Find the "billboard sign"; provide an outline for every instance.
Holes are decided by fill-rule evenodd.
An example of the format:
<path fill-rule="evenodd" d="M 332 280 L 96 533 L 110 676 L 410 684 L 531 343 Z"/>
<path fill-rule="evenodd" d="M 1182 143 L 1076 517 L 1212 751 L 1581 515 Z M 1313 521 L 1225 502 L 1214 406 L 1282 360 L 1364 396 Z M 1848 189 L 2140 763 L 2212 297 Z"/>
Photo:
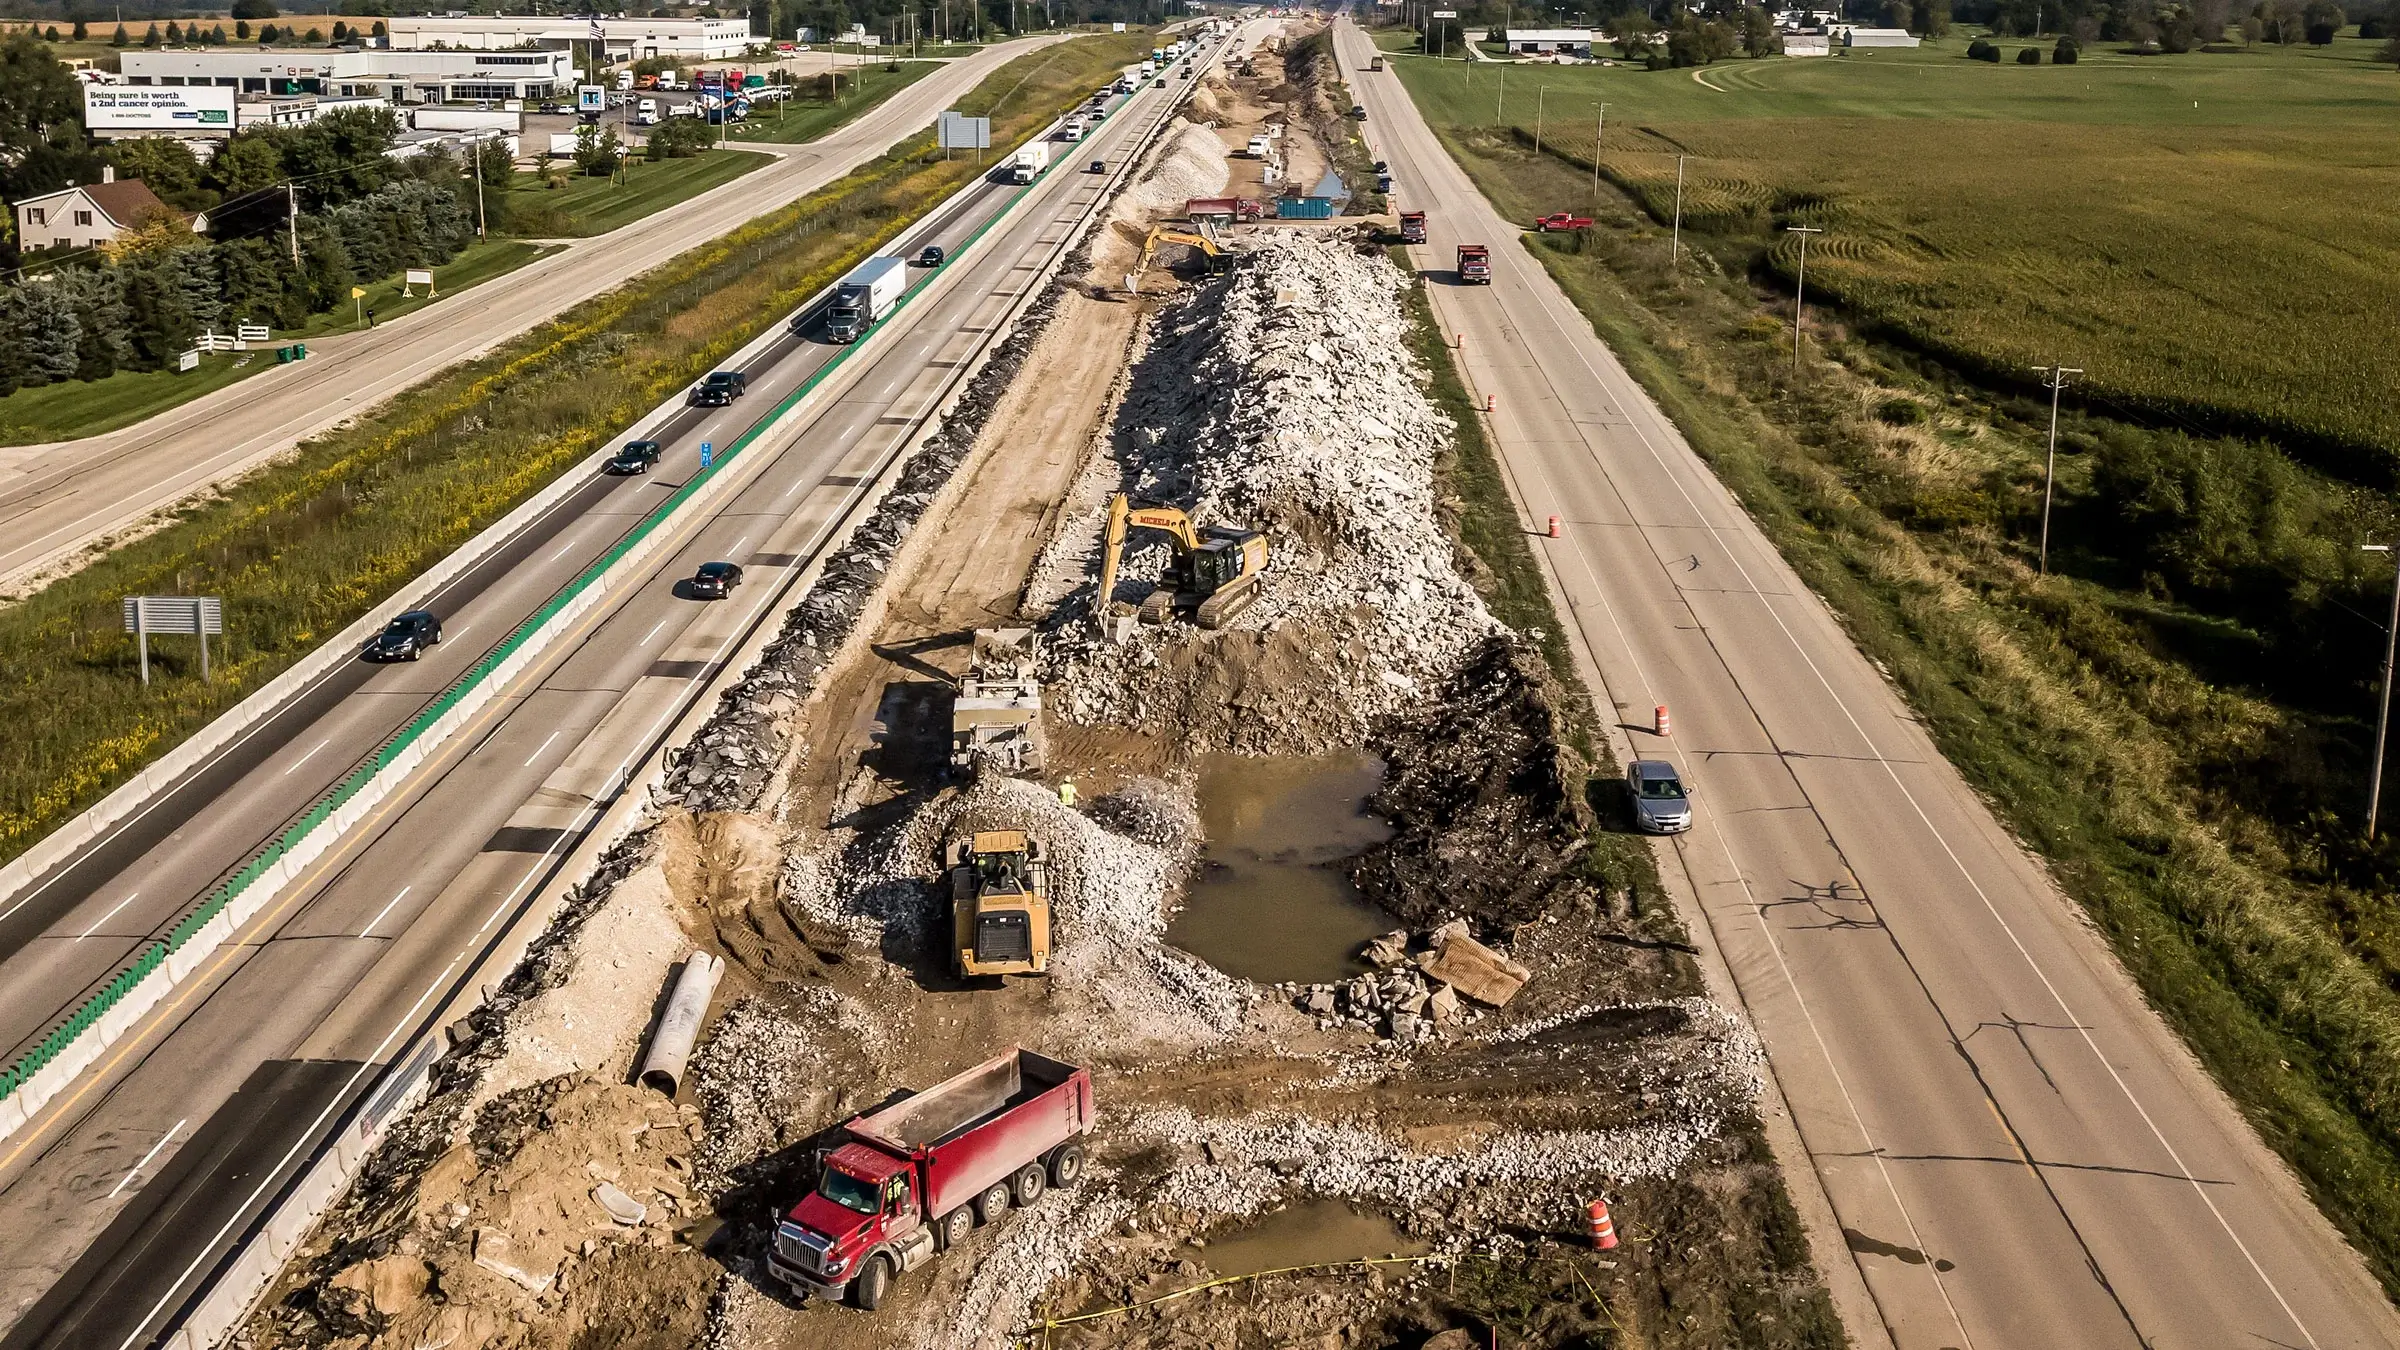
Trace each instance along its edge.
<path fill-rule="evenodd" d="M 989 118 L 966 117 L 953 110 L 942 112 L 937 120 L 937 145 L 943 149 L 988 149 L 991 144 L 991 122 Z"/>
<path fill-rule="evenodd" d="M 235 125 L 235 89 L 225 86 L 139 86 L 86 84 L 82 89 L 85 107 L 84 124 L 88 130 L 182 130 L 231 132 Z"/>

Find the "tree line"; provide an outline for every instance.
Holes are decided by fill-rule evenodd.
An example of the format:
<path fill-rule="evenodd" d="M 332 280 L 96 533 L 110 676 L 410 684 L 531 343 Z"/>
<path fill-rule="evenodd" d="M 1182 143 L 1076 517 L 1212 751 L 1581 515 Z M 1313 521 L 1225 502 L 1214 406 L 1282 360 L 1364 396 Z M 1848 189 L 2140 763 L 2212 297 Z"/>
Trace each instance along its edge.
<path fill-rule="evenodd" d="M 0 46 L 0 194 L 12 202 L 97 178 L 103 165 L 144 182 L 166 205 L 102 249 L 53 249 L 21 254 L 12 236 L 0 264 L 16 271 L 0 292 L 0 394 L 57 381 L 100 379 L 119 371 L 167 369 L 202 331 L 228 332 L 243 322 L 293 330 L 317 313 L 349 306 L 351 287 L 411 268 L 430 268 L 449 261 L 475 239 L 478 173 L 487 225 L 503 226 L 514 163 L 505 145 L 493 140 L 465 159 L 436 151 L 396 160 L 387 155 L 401 127 L 389 109 L 345 109 L 299 126 L 255 127 L 238 132 L 205 164 L 180 140 L 128 140 L 95 151 L 82 137 L 71 77 L 45 104 L 5 78 L 18 70 L 35 74 L 19 33 Z M 207 213 L 208 233 L 195 234 L 188 213 Z"/>
<path fill-rule="evenodd" d="M 2346 11 L 2337 0 L 1812 0 L 1808 7 L 1830 9 L 1845 22 L 1902 29 L 1921 37 L 1944 38 L 1958 23 L 1985 26 L 1997 37 L 2059 36 L 2082 48 L 2097 42 L 2121 42 L 2140 49 L 2177 53 L 2232 40 L 2252 43 L 2328 45 L 2355 17 L 2360 37 L 2392 43 L 2383 61 L 2400 61 L 2400 2 L 2381 0 Z M 1766 56 L 1781 51 L 1768 6 L 1729 0 L 1637 2 L 1618 0 L 1576 0 L 1552 8 L 1542 25 L 1592 28 L 1606 34 L 1622 58 L 1662 66 L 1695 66 L 1735 55 Z M 1463 39 L 1503 28 L 1511 11 L 1489 4 L 1460 6 L 1458 19 L 1430 20 L 1423 28 L 1424 49 L 1458 52 Z"/>

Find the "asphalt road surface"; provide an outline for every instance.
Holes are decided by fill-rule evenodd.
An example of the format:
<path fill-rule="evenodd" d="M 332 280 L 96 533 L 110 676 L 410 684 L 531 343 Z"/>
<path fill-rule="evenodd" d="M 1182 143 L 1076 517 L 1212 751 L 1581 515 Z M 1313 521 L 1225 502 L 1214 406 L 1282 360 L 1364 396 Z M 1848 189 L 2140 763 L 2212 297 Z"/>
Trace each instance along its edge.
<path fill-rule="evenodd" d="M 2400 1318 L 2357 1258 L 2154 1014 L 2079 914 L 1948 765 L 1899 699 L 1610 353 L 1433 136 L 1393 73 L 1368 74 L 1369 42 L 1345 21 L 1337 41 L 1346 77 L 1370 113 L 1363 131 L 1397 178 L 1396 208 L 1430 212 L 1430 242 L 1415 251 L 1445 328 L 1462 334 L 1470 387 L 1497 399 L 1489 424 L 1530 524 L 1559 516 L 1564 537 L 1537 541 L 1570 609 L 1565 617 L 1640 755 L 1675 761 L 1694 788 L 1697 823 L 1661 859 L 1686 878 L 1762 1037 L 1806 1150 L 1794 1186 L 1820 1179 L 1864 1291 L 1845 1308 L 1857 1334 L 1918 1347 L 2356 1347 L 2400 1345 Z M 1495 277 L 1488 288 L 1455 285 L 1455 245 L 1488 243 Z M 1649 734 L 1653 706 L 1671 705 L 1672 739 Z"/>
<path fill-rule="evenodd" d="M 707 193 L 600 236 L 580 240 L 509 274 L 365 332 L 311 341 L 308 361 L 270 369 L 120 431 L 69 442 L 0 449 L 0 588 L 54 573 L 78 552 L 199 491 L 230 479 L 307 438 L 459 362 L 473 358 L 592 296 L 830 183 L 922 128 L 1000 65 L 1055 38 L 1005 43 L 941 66 L 873 110 L 812 143 L 744 148 L 779 154 L 778 160 Z"/>
<path fill-rule="evenodd" d="M 1033 201 L 937 274 L 916 270 L 917 299 L 886 321 L 888 347 L 835 373 L 822 401 L 732 463 L 748 477 L 690 520 L 643 576 L 629 580 L 377 810 L 24 1131 L 0 1144 L 0 1321 L 13 1322 L 0 1347 L 146 1345 L 307 1143 L 328 1112 L 373 1081 L 360 1067 L 390 1059 L 524 907 L 746 634 L 766 618 L 882 463 L 920 424 L 1107 180 L 1073 170 L 1094 157 L 1113 163 L 1166 110 L 1169 94 L 1143 90 L 1030 193 Z M 445 640 L 419 664 L 339 667 L 145 813 L 128 820 L 0 919 L 0 1041 L 23 1041 L 328 787 L 616 540 L 695 466 L 701 440 L 725 446 L 832 356 L 812 321 L 748 366 L 750 394 L 731 408 L 681 411 L 660 434 L 665 460 L 650 477 L 594 478 L 430 603 L 445 617 Z M 1023 190 L 990 182 L 898 252 L 936 241 L 952 251 Z M 738 560 L 747 579 L 728 601 L 696 602 L 681 583 L 702 561 Z"/>

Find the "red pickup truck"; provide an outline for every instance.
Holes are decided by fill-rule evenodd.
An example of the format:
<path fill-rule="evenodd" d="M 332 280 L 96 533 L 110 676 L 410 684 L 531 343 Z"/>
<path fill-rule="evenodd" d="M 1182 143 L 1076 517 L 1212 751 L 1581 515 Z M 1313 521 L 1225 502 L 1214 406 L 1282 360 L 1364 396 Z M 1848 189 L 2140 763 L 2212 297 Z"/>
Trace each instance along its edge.
<path fill-rule="evenodd" d="M 1491 273 L 1488 246 L 1463 244 L 1457 248 L 1457 279 L 1460 284 L 1491 284 Z"/>
<path fill-rule="evenodd" d="M 823 1154 L 819 1184 L 780 1221 L 769 1254 L 769 1269 L 797 1295 L 852 1299 L 861 1309 L 876 1309 L 897 1276 L 966 1239 L 979 1223 L 994 1223 L 1012 1206 L 1032 1205 L 1048 1189 L 1072 1187 L 1084 1172 L 1083 1138 L 1095 1120 L 1090 1072 L 1020 1048 L 844 1126 L 839 1143 Z"/>
<path fill-rule="evenodd" d="M 1573 230 L 1588 228 L 1593 224 L 1593 219 L 1564 212 L 1550 214 L 1536 220 L 1533 228 L 1538 232 Z"/>

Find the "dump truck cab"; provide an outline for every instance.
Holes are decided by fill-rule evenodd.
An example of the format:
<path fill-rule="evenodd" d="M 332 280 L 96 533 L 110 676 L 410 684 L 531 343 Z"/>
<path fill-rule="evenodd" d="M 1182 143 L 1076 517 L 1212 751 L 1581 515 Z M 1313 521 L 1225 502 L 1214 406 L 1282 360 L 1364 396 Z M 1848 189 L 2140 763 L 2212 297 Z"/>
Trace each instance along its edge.
<path fill-rule="evenodd" d="M 1046 864 L 1040 844 L 1021 831 L 980 831 L 950 846 L 954 968 L 963 978 L 1047 973 L 1052 938 Z"/>

